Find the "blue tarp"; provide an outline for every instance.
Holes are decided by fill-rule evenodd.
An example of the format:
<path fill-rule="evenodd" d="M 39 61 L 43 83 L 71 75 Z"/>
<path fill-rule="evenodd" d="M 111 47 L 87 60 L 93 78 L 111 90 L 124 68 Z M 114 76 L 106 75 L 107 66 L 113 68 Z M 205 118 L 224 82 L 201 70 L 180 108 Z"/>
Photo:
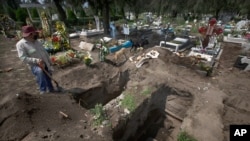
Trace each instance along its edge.
<path fill-rule="evenodd" d="M 133 44 L 131 41 L 127 41 L 122 44 L 118 46 L 114 46 L 109 48 L 109 52 L 112 53 L 119 51 L 121 48 L 128 48 L 132 47 L 132 43 Z"/>

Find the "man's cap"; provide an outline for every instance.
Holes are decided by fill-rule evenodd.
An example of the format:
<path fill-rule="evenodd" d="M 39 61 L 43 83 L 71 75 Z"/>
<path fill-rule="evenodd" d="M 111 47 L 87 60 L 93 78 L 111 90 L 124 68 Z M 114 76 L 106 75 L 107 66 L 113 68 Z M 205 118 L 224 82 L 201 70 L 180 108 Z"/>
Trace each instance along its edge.
<path fill-rule="evenodd" d="M 32 26 L 28 25 L 24 26 L 22 28 L 22 35 L 23 37 L 27 37 L 32 33 L 37 32 L 39 31 L 35 30 L 36 29 Z"/>

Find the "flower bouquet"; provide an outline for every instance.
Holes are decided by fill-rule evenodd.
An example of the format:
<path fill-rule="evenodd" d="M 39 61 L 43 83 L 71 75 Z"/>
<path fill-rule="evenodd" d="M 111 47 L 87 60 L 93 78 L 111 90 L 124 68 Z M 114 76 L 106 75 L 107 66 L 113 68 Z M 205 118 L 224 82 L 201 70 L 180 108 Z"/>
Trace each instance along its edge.
<path fill-rule="evenodd" d="M 84 57 L 84 62 L 86 66 L 89 66 L 91 64 L 92 60 L 91 58 L 87 56 L 88 57 Z"/>
<path fill-rule="evenodd" d="M 87 52 L 81 52 L 72 50 L 68 50 L 68 51 L 62 53 L 58 53 L 55 55 L 51 56 L 51 60 L 53 64 L 58 66 L 60 67 L 64 67 L 68 66 L 72 64 L 78 63 L 82 61 L 88 66 L 91 64 L 92 60 L 91 55 Z"/>

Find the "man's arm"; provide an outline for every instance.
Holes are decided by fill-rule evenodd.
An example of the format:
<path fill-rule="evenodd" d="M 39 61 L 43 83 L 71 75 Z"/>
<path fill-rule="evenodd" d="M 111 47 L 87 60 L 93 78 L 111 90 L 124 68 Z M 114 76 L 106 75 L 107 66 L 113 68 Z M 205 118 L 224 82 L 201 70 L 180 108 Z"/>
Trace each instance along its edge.
<path fill-rule="evenodd" d="M 29 58 L 29 54 L 28 54 L 26 49 L 25 51 L 25 46 L 21 43 L 17 44 L 16 46 L 18 54 L 18 56 L 24 63 L 31 64 L 38 64 L 41 60 L 41 59 L 30 57 Z M 28 50 L 31 52 L 34 50 Z"/>

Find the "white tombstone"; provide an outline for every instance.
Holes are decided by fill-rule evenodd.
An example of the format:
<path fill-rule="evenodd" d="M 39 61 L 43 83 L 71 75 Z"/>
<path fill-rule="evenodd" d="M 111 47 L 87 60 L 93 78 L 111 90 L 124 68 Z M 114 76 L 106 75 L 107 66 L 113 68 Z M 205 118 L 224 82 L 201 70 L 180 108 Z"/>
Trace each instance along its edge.
<path fill-rule="evenodd" d="M 123 32 L 125 35 L 129 35 L 129 28 L 128 24 L 124 24 L 123 27 Z"/>
<path fill-rule="evenodd" d="M 99 17 L 98 16 L 94 16 L 96 24 L 97 31 L 100 31 L 100 24 Z"/>
<path fill-rule="evenodd" d="M 81 50 L 92 51 L 93 50 L 94 44 L 89 43 L 82 41 L 81 41 L 79 45 L 79 48 L 83 49 Z"/>

